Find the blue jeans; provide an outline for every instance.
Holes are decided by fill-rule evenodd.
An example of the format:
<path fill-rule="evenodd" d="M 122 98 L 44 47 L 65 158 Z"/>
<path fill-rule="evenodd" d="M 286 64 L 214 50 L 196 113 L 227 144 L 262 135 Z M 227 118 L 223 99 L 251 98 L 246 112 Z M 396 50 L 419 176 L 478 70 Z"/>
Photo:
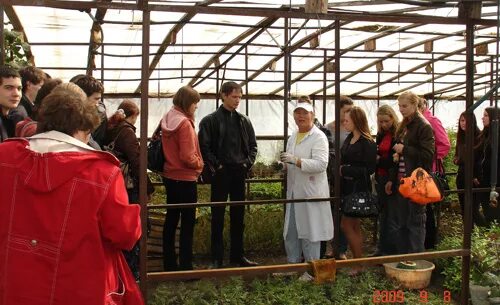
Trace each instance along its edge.
<path fill-rule="evenodd" d="M 295 215 L 295 210 L 293 202 L 290 206 L 289 220 L 288 229 L 285 240 L 285 247 L 287 255 L 287 259 L 289 263 L 298 263 L 302 262 L 302 256 L 305 261 L 309 261 L 316 260 L 320 258 L 320 249 L 321 241 L 313 242 L 306 239 L 299 239 L 297 230 L 296 226 Z"/>

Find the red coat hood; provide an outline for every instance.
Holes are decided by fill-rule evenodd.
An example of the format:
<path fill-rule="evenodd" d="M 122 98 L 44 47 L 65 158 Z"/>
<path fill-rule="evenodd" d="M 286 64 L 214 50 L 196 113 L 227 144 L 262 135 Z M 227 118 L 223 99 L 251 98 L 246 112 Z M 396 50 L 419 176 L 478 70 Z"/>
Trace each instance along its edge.
<path fill-rule="evenodd" d="M 14 151 L 19 152 L 9 157 L 9 159 L 13 160 L 12 164 L 16 164 L 19 167 L 20 179 L 25 186 L 38 192 L 49 192 L 57 188 L 76 176 L 76 174 L 92 166 L 97 161 L 102 160 L 106 160 L 118 166 L 120 162 L 110 153 L 99 151 L 89 151 L 88 153 L 76 152 L 57 152 L 41 153 L 30 150 L 29 141 L 21 138 L 12 138 L 3 142 L 0 147 L 0 151 Z M 76 158 L 80 162 L 73 162 Z M 2 146 L 7 149 L 1 149 Z"/>

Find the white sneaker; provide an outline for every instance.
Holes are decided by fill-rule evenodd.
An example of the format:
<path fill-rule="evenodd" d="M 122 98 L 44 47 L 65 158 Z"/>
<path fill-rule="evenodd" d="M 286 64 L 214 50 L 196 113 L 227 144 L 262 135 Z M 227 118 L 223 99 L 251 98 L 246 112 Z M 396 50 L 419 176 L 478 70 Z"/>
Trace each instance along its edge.
<path fill-rule="evenodd" d="M 314 280 L 314 277 L 307 272 L 305 272 L 305 273 L 301 275 L 298 279 L 299 281 L 304 282 L 310 282 Z"/>

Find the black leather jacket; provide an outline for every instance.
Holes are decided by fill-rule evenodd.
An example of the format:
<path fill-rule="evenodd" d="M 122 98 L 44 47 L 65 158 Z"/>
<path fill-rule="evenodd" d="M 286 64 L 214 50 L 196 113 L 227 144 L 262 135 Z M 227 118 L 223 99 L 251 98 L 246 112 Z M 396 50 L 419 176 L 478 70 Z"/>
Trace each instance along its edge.
<path fill-rule="evenodd" d="M 220 158 L 220 153 L 224 148 L 222 147 L 225 133 L 225 121 L 223 117 L 222 108 L 224 106 L 220 106 L 216 111 L 204 117 L 199 124 L 199 134 L 198 134 L 201 153 L 204 161 L 209 164 L 212 168 L 216 169 L 221 165 Z M 250 169 L 254 164 L 257 153 L 257 146 L 254 129 L 248 117 L 240 113 L 235 111 L 239 116 L 239 121 L 240 125 L 242 146 L 243 152 L 247 157 L 247 162 L 243 165 Z"/>

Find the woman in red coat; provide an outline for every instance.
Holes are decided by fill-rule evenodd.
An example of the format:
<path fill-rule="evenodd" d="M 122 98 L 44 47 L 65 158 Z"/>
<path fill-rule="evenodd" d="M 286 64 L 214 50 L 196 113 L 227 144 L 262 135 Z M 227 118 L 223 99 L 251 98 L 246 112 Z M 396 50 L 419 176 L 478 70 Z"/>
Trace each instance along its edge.
<path fill-rule="evenodd" d="M 144 304 L 141 294 L 123 258 L 121 250 L 131 248 L 140 236 L 141 231 L 138 205 L 129 205 L 123 179 L 116 158 L 109 153 L 96 151 L 87 145 L 90 134 L 100 122 L 94 106 L 87 103 L 85 94 L 74 84 L 61 84 L 46 98 L 39 112 L 38 134 L 28 139 L 10 139 L 0 145 L 0 183 L 2 187 L 0 194 L 0 305 L 73 305 Z"/>

